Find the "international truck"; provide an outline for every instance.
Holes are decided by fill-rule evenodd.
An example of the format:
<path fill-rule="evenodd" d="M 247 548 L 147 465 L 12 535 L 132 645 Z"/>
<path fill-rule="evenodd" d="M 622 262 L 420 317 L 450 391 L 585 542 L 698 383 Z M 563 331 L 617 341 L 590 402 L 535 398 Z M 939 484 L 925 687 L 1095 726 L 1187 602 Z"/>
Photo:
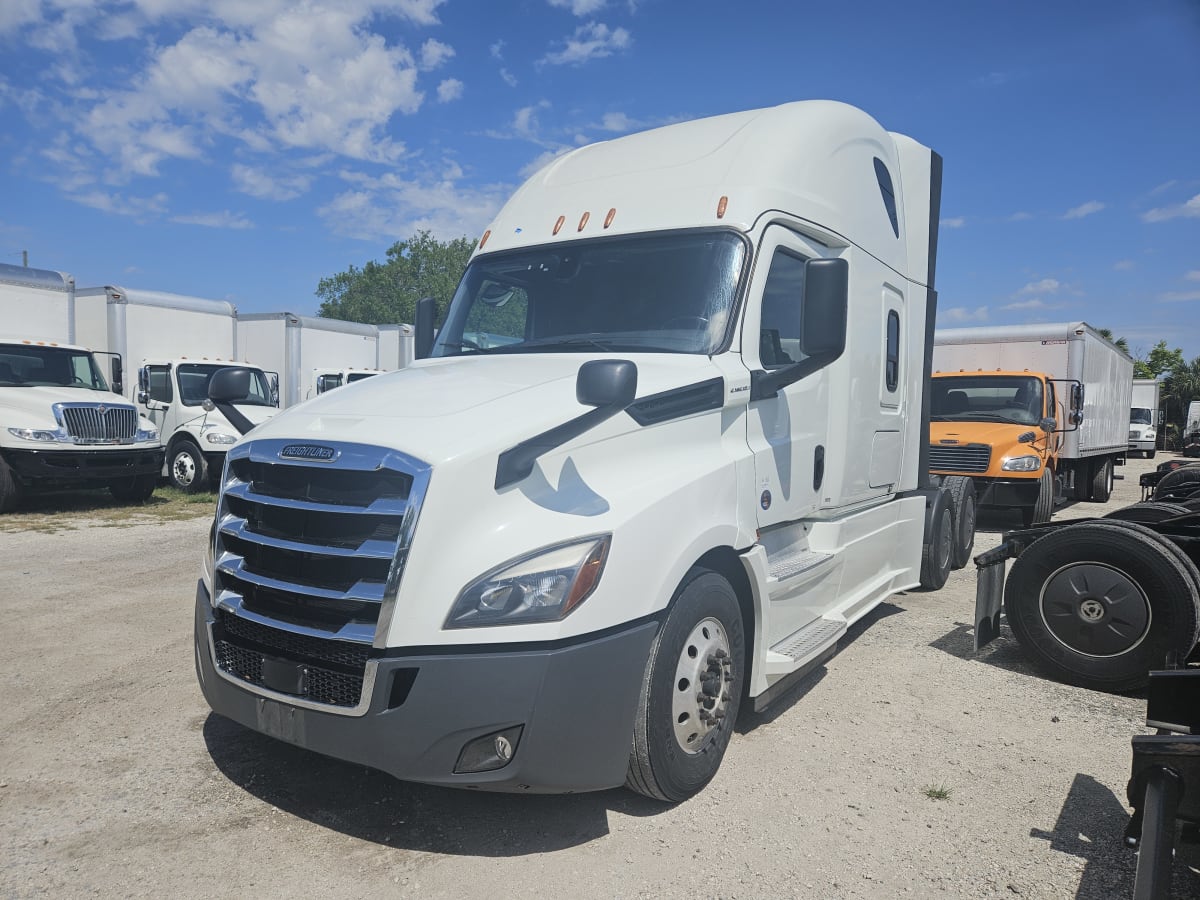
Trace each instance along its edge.
<path fill-rule="evenodd" d="M 1042 325 L 991 326 L 937 330 L 934 341 L 930 462 L 934 473 L 971 477 L 980 505 L 1018 510 L 1025 526 L 1050 520 L 1056 502 L 1066 499 L 1106 502 L 1112 492 L 1115 465 L 1123 464 L 1128 448 L 1127 411 L 1131 406 L 1133 360 L 1085 322 Z"/>
<path fill-rule="evenodd" d="M 1141 453 L 1148 459 L 1153 459 L 1156 453 L 1158 430 L 1161 425 L 1161 413 L 1159 405 L 1160 385 L 1156 378 L 1135 378 L 1133 382 L 1131 403 L 1128 453 Z"/>
<path fill-rule="evenodd" d="M 105 368 L 90 349 L 73 343 L 74 277 L 60 272 L 0 264 L 0 410 L 0 514 L 15 509 L 24 495 L 36 491 L 106 487 L 120 501 L 143 501 L 152 494 L 164 454 L 155 427 L 120 397 L 123 363 L 118 355 L 104 359 L 112 379 L 111 389 L 104 373 Z"/>
<path fill-rule="evenodd" d="M 385 371 L 391 371 L 403 368 L 414 360 L 414 328 L 408 324 L 378 324 L 378 353 L 376 368 Z"/>
<path fill-rule="evenodd" d="M 204 409 L 208 381 L 217 370 L 236 362 L 238 324 L 236 308 L 229 302 L 163 292 L 108 285 L 76 291 L 75 322 L 81 341 L 117 353 L 137 367 L 137 379 L 126 379 L 123 392 L 156 425 L 166 450 L 161 474 L 176 488 L 190 493 L 205 490 L 210 486 L 210 474 L 220 474 L 226 451 L 238 438 L 238 431 L 220 411 Z M 254 369 L 249 392 L 237 405 L 241 412 L 257 424 L 276 412 L 268 373 L 242 360 L 240 364 Z"/>
<path fill-rule="evenodd" d="M 338 371 L 351 368 L 375 369 L 378 358 L 378 330 L 375 325 L 301 315 L 288 312 L 242 314 L 238 319 L 238 358 L 251 359 L 279 374 L 279 406 L 284 409 L 318 394 L 317 383 L 318 372 L 329 370 Z"/>
<path fill-rule="evenodd" d="M 431 299 L 418 304 L 415 363 L 283 411 L 230 449 L 195 602 L 195 665 L 211 709 L 263 734 L 416 782 L 514 792 L 569 792 L 625 786 L 659 800 L 679 801 L 700 791 L 717 772 L 743 703 L 761 711 L 830 657 L 849 628 L 896 591 L 946 581 L 954 521 L 949 495 L 928 478 L 929 359 L 936 305 L 934 282 L 942 159 L 929 149 L 842 102 L 808 101 L 677 124 L 574 150 L 535 174 L 512 196 L 480 239 L 434 341 Z M 245 373 L 230 368 L 213 379 L 209 398 L 220 408 L 245 390 Z"/>

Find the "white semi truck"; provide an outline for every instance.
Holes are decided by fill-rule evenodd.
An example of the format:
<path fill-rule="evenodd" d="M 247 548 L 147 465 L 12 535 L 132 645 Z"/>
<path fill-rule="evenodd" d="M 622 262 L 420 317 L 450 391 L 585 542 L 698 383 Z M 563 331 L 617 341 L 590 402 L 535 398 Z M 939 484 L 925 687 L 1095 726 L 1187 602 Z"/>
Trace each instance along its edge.
<path fill-rule="evenodd" d="M 1128 449 L 1130 453 L 1139 452 L 1149 459 L 1154 459 L 1156 452 L 1158 429 L 1161 424 L 1161 414 L 1159 405 L 1160 385 L 1156 378 L 1134 378 L 1132 389 Z"/>
<path fill-rule="evenodd" d="M 119 355 L 108 358 L 111 388 L 93 351 L 73 343 L 74 277 L 53 271 L 0 264 L 0 414 L 0 512 L 12 511 L 25 493 L 36 490 L 105 487 L 119 500 L 142 501 L 152 494 L 164 454 L 155 427 L 120 397 L 123 366 Z"/>
<path fill-rule="evenodd" d="M 699 792 L 717 772 L 743 701 L 760 710 L 832 655 L 848 628 L 897 590 L 943 583 L 950 564 L 953 512 L 948 492 L 927 483 L 927 427 L 941 159 L 928 148 L 840 102 L 809 101 L 678 124 L 575 150 L 551 163 L 518 189 L 480 240 L 434 344 L 430 301 L 418 307 L 416 363 L 283 412 L 230 449 L 195 607 L 195 661 L 202 690 L 214 710 L 264 734 L 415 781 L 494 790 L 559 792 L 628 787 L 673 802 Z M 227 369 L 210 386 L 218 407 L 244 391 L 244 373 Z"/>
<path fill-rule="evenodd" d="M 235 364 L 238 324 L 236 310 L 232 303 L 165 292 L 105 286 L 77 290 L 75 312 L 76 330 L 84 342 L 118 353 L 138 370 L 136 379 L 126 379 L 124 392 L 157 426 L 167 453 L 162 473 L 179 490 L 199 492 L 210 485 L 209 473 L 220 473 L 227 448 L 237 439 L 238 431 L 220 411 L 203 408 L 209 378 L 220 368 Z M 254 423 L 263 421 L 276 411 L 269 374 L 253 366 L 254 374 L 247 395 L 237 406 Z"/>
<path fill-rule="evenodd" d="M 238 357 L 244 359 L 252 359 L 279 374 L 279 396 L 281 409 L 318 395 L 317 376 L 349 369 L 375 370 L 378 358 L 378 330 L 375 325 L 279 312 L 240 315 L 238 322 Z"/>

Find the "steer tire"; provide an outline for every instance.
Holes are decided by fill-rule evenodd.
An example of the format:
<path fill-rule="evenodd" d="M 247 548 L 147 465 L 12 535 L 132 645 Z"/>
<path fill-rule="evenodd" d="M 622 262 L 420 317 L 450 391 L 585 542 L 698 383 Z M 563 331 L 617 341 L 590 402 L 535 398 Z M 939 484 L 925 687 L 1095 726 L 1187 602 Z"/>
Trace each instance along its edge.
<path fill-rule="evenodd" d="M 1054 475 L 1049 467 L 1044 467 L 1039 478 L 1039 483 L 1038 495 L 1033 507 L 1025 507 L 1020 510 L 1023 524 L 1026 528 L 1036 524 L 1043 524 L 1050 521 L 1053 515 L 1054 495 Z"/>
<path fill-rule="evenodd" d="M 152 496 L 158 481 L 157 472 L 123 479 L 109 484 L 109 491 L 116 501 L 124 503 L 144 503 Z"/>
<path fill-rule="evenodd" d="M 943 478 L 942 487 L 950 493 L 953 504 L 956 524 L 952 552 L 952 569 L 962 569 L 970 560 L 974 544 L 977 513 L 977 497 L 973 480 L 969 477 L 956 475 Z"/>
<path fill-rule="evenodd" d="M 929 539 L 922 546 L 922 561 L 920 573 L 920 587 L 925 590 L 939 590 L 944 586 L 952 568 L 956 525 L 953 502 L 948 498 L 935 513 L 930 525 Z"/>
<path fill-rule="evenodd" d="M 675 595 L 666 618 L 652 644 L 636 712 L 626 787 L 653 799 L 675 803 L 685 800 L 702 790 L 716 774 L 731 737 L 742 698 L 745 670 L 745 635 L 741 609 L 734 589 L 721 574 L 697 567 L 688 572 Z M 705 717 L 719 712 L 721 717 L 706 720 L 699 714 L 704 704 L 697 699 L 701 694 L 714 705 L 704 708 Z"/>
<path fill-rule="evenodd" d="M 1178 503 L 1159 502 L 1149 501 L 1134 504 L 1107 514 L 1102 518 L 1141 523 L 1156 523 L 1172 517 L 1188 513 L 1190 511 L 1188 507 Z"/>
<path fill-rule="evenodd" d="M 20 484 L 12 470 L 3 459 L 0 459 L 0 513 L 12 512 L 20 502 L 22 494 L 22 489 Z"/>
<path fill-rule="evenodd" d="M 178 489 L 187 493 L 198 493 L 208 488 L 207 465 L 203 454 L 197 446 L 189 440 L 181 440 L 173 446 L 169 454 L 168 476 L 172 485 Z"/>
<path fill-rule="evenodd" d="M 1089 498 L 1092 502 L 1104 503 L 1110 499 L 1114 483 L 1113 462 L 1112 458 L 1106 458 L 1098 463 L 1092 470 Z"/>
<path fill-rule="evenodd" d="M 1200 573 L 1176 546 L 1143 526 L 1116 520 L 1109 522 L 1086 522 L 1062 528 L 1036 540 L 1014 562 L 1005 587 L 1004 610 L 1013 634 L 1036 666 L 1053 678 L 1095 690 L 1124 692 L 1145 686 L 1150 670 L 1162 668 L 1173 651 L 1183 660 L 1196 644 L 1200 609 Z"/>

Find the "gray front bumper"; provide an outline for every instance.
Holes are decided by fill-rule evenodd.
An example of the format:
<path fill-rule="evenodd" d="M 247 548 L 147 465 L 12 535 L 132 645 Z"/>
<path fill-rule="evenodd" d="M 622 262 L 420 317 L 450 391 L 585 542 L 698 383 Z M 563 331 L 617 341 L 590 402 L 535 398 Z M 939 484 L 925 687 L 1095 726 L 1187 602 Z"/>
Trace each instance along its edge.
<path fill-rule="evenodd" d="M 650 647 L 659 625 L 645 620 L 623 631 L 565 646 L 533 649 L 503 645 L 379 658 L 372 698 L 364 716 L 342 715 L 297 706 L 255 694 L 216 671 L 208 639 L 214 613 L 202 581 L 197 586 L 195 621 L 195 657 L 200 687 L 213 710 L 249 728 L 329 756 L 379 769 L 403 780 L 497 791 L 566 792 L 606 789 L 624 784 L 632 740 L 633 724 Z M 520 724 L 524 728 L 512 762 L 493 772 L 458 775 L 453 771 L 463 746 L 472 739 Z M 390 687 L 397 670 L 414 670 L 417 674 L 403 702 L 389 710 Z"/>

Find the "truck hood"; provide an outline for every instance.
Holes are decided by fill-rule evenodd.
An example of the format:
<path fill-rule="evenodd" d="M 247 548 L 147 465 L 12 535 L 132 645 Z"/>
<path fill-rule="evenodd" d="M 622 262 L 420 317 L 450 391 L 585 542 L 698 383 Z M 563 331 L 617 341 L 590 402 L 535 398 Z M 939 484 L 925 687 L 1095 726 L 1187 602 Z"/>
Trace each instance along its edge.
<path fill-rule="evenodd" d="M 1017 444 L 1017 437 L 1032 430 L 1038 436 L 1039 442 L 1044 433 L 1036 426 L 1007 423 L 979 422 L 946 422 L 932 421 L 930 425 L 930 444 L 955 441 L 961 444 L 987 444 L 1001 449 Z"/>
<path fill-rule="evenodd" d="M 15 427 L 56 427 L 51 407 L 54 403 L 99 403 L 112 407 L 134 407 L 119 394 L 89 389 L 46 386 L 0 388 L 0 416 L 4 419 L 0 425 Z"/>
<path fill-rule="evenodd" d="M 497 452 L 590 410 L 575 398 L 576 375 L 582 363 L 599 357 L 591 354 L 556 354 L 467 356 L 420 361 L 407 368 L 351 384 L 292 407 L 253 431 L 253 438 L 331 440 L 388 445 L 433 465 L 469 454 Z M 708 357 L 682 354 L 613 354 L 610 358 L 632 359 L 638 367 L 637 398 L 709 379 L 721 374 Z M 631 418 L 624 416 L 629 428 L 638 428 Z"/>
<path fill-rule="evenodd" d="M 195 429 L 208 430 L 214 428 L 221 431 L 238 435 L 237 431 L 219 410 L 208 412 L 196 406 L 196 415 L 182 422 L 180 426 Z M 279 412 L 277 408 L 258 405 L 245 405 L 235 404 L 235 407 L 253 423 L 257 426 L 271 418 Z"/>

